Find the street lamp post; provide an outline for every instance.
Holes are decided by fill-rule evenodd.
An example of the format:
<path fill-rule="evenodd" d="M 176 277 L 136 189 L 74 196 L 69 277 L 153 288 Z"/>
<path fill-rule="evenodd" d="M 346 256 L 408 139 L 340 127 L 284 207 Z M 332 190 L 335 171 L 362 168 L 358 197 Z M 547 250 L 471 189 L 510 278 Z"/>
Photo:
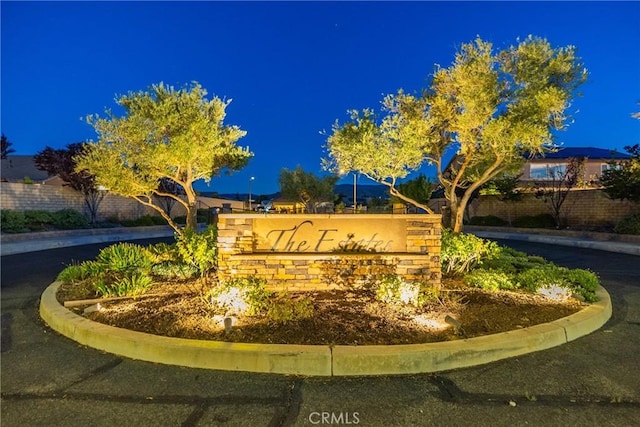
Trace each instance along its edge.
<path fill-rule="evenodd" d="M 249 211 L 251 212 L 252 210 L 252 202 L 251 197 L 252 199 L 251 190 L 251 182 L 255 180 L 255 177 L 251 176 L 253 177 L 250 177 L 248 184 L 249 191 L 248 200 Z"/>
<path fill-rule="evenodd" d="M 357 206 L 357 187 L 356 174 L 354 171 L 353 178 L 353 196 L 354 202 L 353 213 L 356 214 Z"/>

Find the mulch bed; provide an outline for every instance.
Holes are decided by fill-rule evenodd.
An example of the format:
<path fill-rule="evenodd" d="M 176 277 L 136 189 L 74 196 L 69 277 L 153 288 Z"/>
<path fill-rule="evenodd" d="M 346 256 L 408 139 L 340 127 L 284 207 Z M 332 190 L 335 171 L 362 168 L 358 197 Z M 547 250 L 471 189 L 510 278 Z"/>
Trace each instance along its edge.
<path fill-rule="evenodd" d="M 291 298 L 309 297 L 313 299 L 314 315 L 310 318 L 279 322 L 270 321 L 266 316 L 240 316 L 234 319 L 235 324 L 230 332 L 226 334 L 220 316 L 215 316 L 207 304 L 192 287 L 182 284 L 167 283 L 155 286 L 150 292 L 161 295 L 103 302 L 100 309 L 87 315 L 91 320 L 118 327 L 163 336 L 234 342 L 327 345 L 378 345 L 425 343 L 460 339 L 514 330 L 552 321 L 575 313 L 584 306 L 573 298 L 566 302 L 556 302 L 539 295 L 507 291 L 491 292 L 463 287 L 451 280 L 444 287 L 439 300 L 418 309 L 412 307 L 388 305 L 375 300 L 373 293 L 369 291 L 332 290 L 290 294 Z M 89 289 L 74 289 L 72 285 L 63 285 L 57 295 L 60 302 L 88 297 Z M 444 320 L 456 319 L 462 328 L 456 328 Z M 84 307 L 73 309 L 82 315 Z"/>

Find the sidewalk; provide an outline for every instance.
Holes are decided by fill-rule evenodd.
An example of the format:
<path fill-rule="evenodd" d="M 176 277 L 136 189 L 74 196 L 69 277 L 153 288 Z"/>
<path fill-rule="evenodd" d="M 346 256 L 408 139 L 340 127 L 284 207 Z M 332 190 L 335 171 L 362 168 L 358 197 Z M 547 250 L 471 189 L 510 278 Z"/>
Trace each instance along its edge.
<path fill-rule="evenodd" d="M 84 245 L 88 244 L 152 238 L 170 237 L 174 235 L 174 230 L 168 226 L 149 226 L 136 228 L 123 227 L 81 230 L 56 231 L 32 233 L 10 234 L 3 234 L 0 241 L 0 256 L 11 255 L 58 248 Z"/>
<path fill-rule="evenodd" d="M 511 230 L 497 227 L 480 227 L 466 226 L 465 231 L 486 239 L 499 239 L 524 241 L 582 248 L 601 250 L 611 252 L 628 254 L 640 256 L 640 236 L 624 236 L 625 239 L 630 241 L 623 241 L 611 240 L 618 237 L 618 235 L 602 233 L 583 233 L 590 237 L 581 237 L 578 232 L 566 232 L 570 236 L 565 236 L 539 233 L 538 230 L 520 229 Z"/>

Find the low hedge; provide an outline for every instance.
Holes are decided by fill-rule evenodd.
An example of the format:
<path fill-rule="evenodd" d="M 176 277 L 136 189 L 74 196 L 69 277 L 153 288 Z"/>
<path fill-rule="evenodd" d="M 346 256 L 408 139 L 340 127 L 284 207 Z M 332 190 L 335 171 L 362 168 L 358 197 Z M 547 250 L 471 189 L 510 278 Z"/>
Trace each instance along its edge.
<path fill-rule="evenodd" d="M 507 221 L 503 220 L 503 219 L 493 215 L 489 215 L 485 216 L 475 216 L 469 219 L 469 225 L 486 226 L 502 226 L 507 225 Z"/>
<path fill-rule="evenodd" d="M 166 225 L 167 221 L 163 218 L 159 216 L 144 215 L 134 220 L 119 220 L 120 224 L 125 227 L 151 226 L 158 225 Z"/>
<path fill-rule="evenodd" d="M 20 233 L 58 229 L 66 230 L 86 228 L 89 224 L 88 219 L 79 212 L 72 209 L 65 209 L 54 212 L 50 212 L 41 210 L 27 210 L 23 211 L 5 210 L 1 210 L 0 227 L 3 233 Z"/>
<path fill-rule="evenodd" d="M 555 220 L 552 215 L 548 214 L 531 215 L 520 216 L 513 220 L 512 224 L 514 227 L 525 228 L 556 228 L 556 224 Z"/>
<path fill-rule="evenodd" d="M 616 224 L 614 230 L 617 233 L 621 234 L 625 234 L 640 235 L 640 214 L 632 214 L 625 217 Z"/>

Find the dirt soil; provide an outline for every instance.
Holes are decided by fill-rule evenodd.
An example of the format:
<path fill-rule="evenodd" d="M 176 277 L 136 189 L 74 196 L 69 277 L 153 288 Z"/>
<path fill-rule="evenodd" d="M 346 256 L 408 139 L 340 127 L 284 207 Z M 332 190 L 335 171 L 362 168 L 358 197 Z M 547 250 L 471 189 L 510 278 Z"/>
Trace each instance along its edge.
<path fill-rule="evenodd" d="M 103 302 L 99 310 L 86 314 L 89 319 L 116 327 L 163 336 L 235 342 L 292 344 L 337 345 L 412 344 L 454 340 L 514 330 L 552 321 L 573 314 L 585 306 L 574 298 L 564 302 L 555 302 L 543 296 L 517 292 L 489 292 L 465 287 L 452 280 L 446 280 L 438 300 L 418 309 L 405 306 L 393 306 L 376 301 L 372 292 L 339 290 L 308 292 L 303 295 L 312 297 L 314 304 L 314 315 L 309 318 L 277 323 L 263 316 L 248 316 L 233 318 L 234 324 L 230 332 L 225 333 L 222 316 L 216 315 L 190 285 L 170 283 L 157 285 L 148 293 L 160 295 Z M 73 285 L 62 285 L 57 296 L 60 302 L 96 297 L 89 289 L 79 289 Z M 88 305 L 72 309 L 82 315 Z M 292 298 L 302 297 L 302 293 L 291 293 Z"/>

